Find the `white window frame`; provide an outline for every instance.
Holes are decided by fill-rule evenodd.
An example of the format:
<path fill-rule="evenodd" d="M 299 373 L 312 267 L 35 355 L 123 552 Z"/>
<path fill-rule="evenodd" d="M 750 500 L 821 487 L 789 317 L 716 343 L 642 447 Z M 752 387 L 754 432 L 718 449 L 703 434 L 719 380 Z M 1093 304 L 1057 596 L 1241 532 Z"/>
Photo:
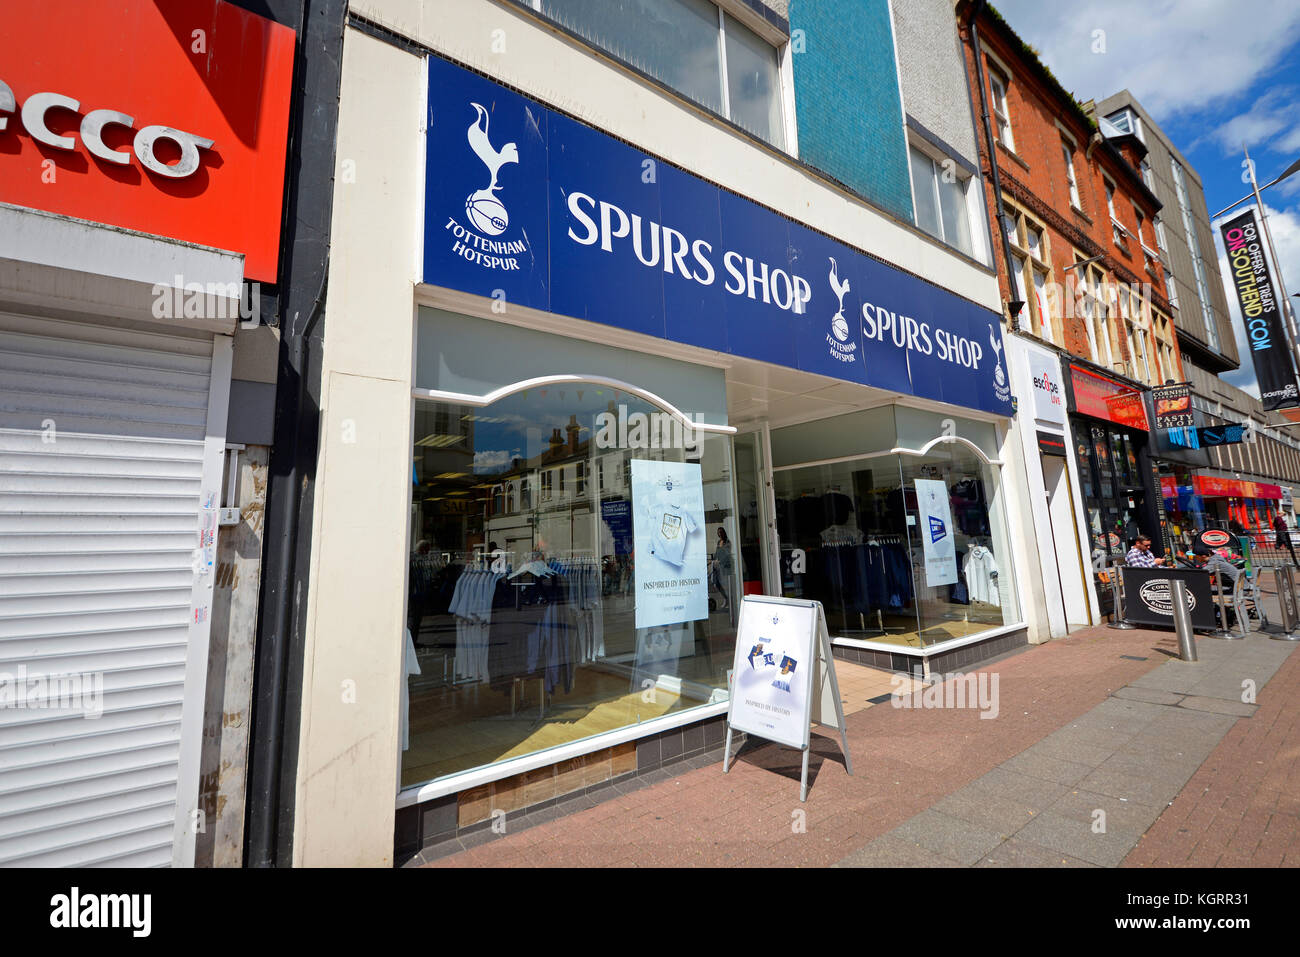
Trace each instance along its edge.
<path fill-rule="evenodd" d="M 1073 162 L 1073 155 L 1077 148 L 1077 142 L 1063 130 L 1060 130 L 1062 153 L 1066 168 L 1067 182 L 1069 187 L 1071 204 L 1073 208 L 1082 211 L 1081 200 L 1075 168 Z"/>
<path fill-rule="evenodd" d="M 707 0 L 717 9 L 720 78 L 722 106 L 722 118 L 738 126 L 731 117 L 725 43 L 725 17 L 732 17 L 772 47 L 776 54 L 781 115 L 781 130 L 785 143 L 780 147 L 756 134 L 746 133 L 770 147 L 798 159 L 798 144 L 791 43 L 788 35 L 778 35 L 776 28 L 768 24 L 737 0 Z M 625 66 L 636 68 L 616 53 L 580 37 L 581 42 Z M 656 81 L 685 101 L 712 114 L 712 109 L 695 101 L 662 81 Z M 537 14 L 544 17 L 543 0 L 525 0 L 526 5 Z"/>
<path fill-rule="evenodd" d="M 1050 304 L 1053 298 L 1052 294 L 1048 292 L 1047 287 L 1051 280 L 1051 271 L 1040 260 L 1038 265 L 1031 264 L 1031 281 L 1034 286 L 1033 290 L 1035 303 L 1039 318 L 1039 336 L 1046 341 L 1055 343 L 1054 318 L 1051 314 Z M 1041 277 L 1043 281 L 1043 295 L 1041 303 L 1038 298 L 1038 288 L 1036 280 Z"/>
<path fill-rule="evenodd" d="M 938 184 L 943 164 L 950 161 L 954 163 L 968 217 L 969 240 L 971 249 L 970 256 L 979 261 L 987 263 L 987 253 L 977 225 L 983 221 L 983 207 L 978 202 L 978 190 L 973 188 L 978 178 L 957 165 L 953 158 L 937 151 L 931 144 L 916 136 L 907 136 L 908 147 L 909 183 L 911 180 L 912 149 L 918 151 L 930 161 L 932 174 L 931 181 L 933 198 L 938 215 L 940 235 L 936 238 L 952 249 L 965 255 L 963 251 L 948 240 L 943 220 L 942 197 Z M 916 198 L 913 194 L 913 211 L 914 225 L 927 235 L 934 236 L 919 225 L 916 213 Z"/>
<path fill-rule="evenodd" d="M 1009 71 L 999 63 L 995 64 L 990 56 L 986 53 L 990 89 L 989 95 L 998 126 L 996 139 L 1009 151 L 1015 153 L 1014 136 L 1007 100 L 1011 83 Z M 1002 93 L 1000 106 L 995 84 L 1001 86 Z"/>

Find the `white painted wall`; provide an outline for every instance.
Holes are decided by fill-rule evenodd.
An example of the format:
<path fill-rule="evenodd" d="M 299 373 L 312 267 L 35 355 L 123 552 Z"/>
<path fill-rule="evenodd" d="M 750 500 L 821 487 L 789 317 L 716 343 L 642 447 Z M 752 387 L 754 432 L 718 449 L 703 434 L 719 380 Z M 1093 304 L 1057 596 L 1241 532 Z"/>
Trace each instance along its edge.
<path fill-rule="evenodd" d="M 405 621 L 406 527 L 409 511 L 414 317 L 413 288 L 422 222 L 424 61 L 350 29 L 345 36 L 322 384 L 321 446 L 314 514 L 294 843 L 294 864 L 310 866 L 391 866 L 397 779 L 401 636 Z"/>
<path fill-rule="evenodd" d="M 1013 334 L 1005 337 L 1010 374 L 1020 405 L 1016 421 L 1019 449 L 1024 466 L 1019 485 L 1032 539 L 1025 574 L 1036 577 L 1040 609 L 1040 624 L 1052 638 L 1067 635 L 1069 625 L 1079 625 L 1100 620 L 1090 569 L 1079 569 L 1079 540 L 1084 543 L 1083 561 L 1088 561 L 1086 526 L 1069 424 L 1036 417 L 1032 392 L 1029 357 L 1032 352 L 1052 360 L 1058 370 L 1060 365 L 1055 353 Z M 1039 430 L 1059 438 L 1065 443 L 1068 455 L 1064 478 L 1048 491 L 1037 443 Z"/>

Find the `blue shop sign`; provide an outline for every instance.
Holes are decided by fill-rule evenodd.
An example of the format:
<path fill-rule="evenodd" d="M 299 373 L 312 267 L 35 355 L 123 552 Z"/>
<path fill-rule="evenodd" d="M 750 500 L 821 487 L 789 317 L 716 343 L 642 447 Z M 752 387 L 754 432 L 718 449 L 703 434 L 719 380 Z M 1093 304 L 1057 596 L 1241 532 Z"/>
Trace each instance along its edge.
<path fill-rule="evenodd" d="M 429 91 L 423 279 L 426 283 L 892 391 L 1006 415 L 1012 411 L 998 315 L 663 162 L 438 57 L 428 58 Z"/>

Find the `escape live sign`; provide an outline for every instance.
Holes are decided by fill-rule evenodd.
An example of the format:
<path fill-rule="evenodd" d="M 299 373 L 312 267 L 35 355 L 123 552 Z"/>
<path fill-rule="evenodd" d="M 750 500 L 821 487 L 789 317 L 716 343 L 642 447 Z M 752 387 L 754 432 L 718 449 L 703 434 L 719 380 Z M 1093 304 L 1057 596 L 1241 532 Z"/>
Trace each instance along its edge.
<path fill-rule="evenodd" d="M 430 55 L 423 279 L 427 283 L 661 338 L 984 411 L 1010 415 L 1012 403 L 998 315 L 657 159 L 441 58 Z"/>

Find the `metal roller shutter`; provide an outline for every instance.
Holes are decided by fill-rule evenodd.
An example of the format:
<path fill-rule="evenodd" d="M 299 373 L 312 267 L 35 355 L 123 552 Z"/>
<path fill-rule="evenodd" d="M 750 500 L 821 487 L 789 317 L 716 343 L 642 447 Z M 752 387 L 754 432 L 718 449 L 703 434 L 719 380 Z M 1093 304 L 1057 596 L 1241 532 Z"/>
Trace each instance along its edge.
<path fill-rule="evenodd" d="M 0 866 L 165 865 L 173 863 L 182 747 L 182 715 L 196 607 L 206 608 L 195 556 L 203 510 L 214 338 L 191 338 L 0 314 L 0 675 L 82 675 L 93 715 L 95 676 L 102 676 L 102 716 L 92 717 L 81 707 L 0 707 Z M 202 694 L 189 704 L 202 711 Z"/>

